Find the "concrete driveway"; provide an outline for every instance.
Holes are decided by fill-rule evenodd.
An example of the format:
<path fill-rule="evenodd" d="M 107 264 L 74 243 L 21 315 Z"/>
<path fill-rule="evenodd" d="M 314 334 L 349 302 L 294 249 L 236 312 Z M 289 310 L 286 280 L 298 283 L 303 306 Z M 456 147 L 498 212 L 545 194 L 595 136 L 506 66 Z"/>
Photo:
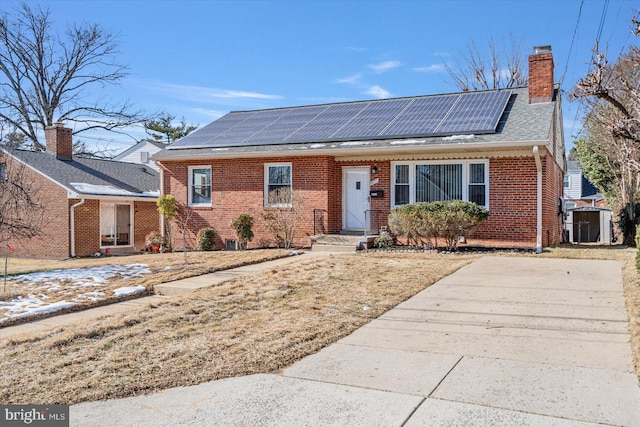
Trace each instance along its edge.
<path fill-rule="evenodd" d="M 71 408 L 71 425 L 165 425 L 178 426 L 246 425 L 481 426 L 577 426 L 610 425 L 640 426 L 640 388 L 633 370 L 620 264 L 610 261 L 485 257 L 449 276 L 336 343 L 278 373 L 247 376 L 169 390 L 153 395 L 76 405 Z"/>

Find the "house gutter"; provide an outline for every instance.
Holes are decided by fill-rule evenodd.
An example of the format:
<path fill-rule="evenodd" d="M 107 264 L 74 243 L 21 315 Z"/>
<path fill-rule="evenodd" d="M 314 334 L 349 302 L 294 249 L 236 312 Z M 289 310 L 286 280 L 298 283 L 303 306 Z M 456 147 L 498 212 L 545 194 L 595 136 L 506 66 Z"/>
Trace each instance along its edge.
<path fill-rule="evenodd" d="M 70 235 L 71 253 L 71 257 L 76 258 L 75 245 L 75 214 L 74 212 L 75 208 L 81 206 L 86 202 L 84 198 L 79 201 L 79 202 L 75 204 L 70 207 Z"/>
<path fill-rule="evenodd" d="M 536 241 L 536 253 L 542 253 L 542 186 L 543 182 L 542 177 L 542 168 L 539 150 L 537 145 L 533 147 L 533 153 L 536 165 L 537 173 L 537 210 Z"/>

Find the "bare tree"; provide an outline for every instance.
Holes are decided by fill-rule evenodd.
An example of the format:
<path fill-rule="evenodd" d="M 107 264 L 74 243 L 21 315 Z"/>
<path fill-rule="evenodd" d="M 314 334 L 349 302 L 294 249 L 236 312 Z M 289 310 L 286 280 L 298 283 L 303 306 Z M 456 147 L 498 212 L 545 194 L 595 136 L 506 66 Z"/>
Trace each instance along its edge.
<path fill-rule="evenodd" d="M 184 256 L 184 260 L 185 264 L 188 264 L 188 249 L 193 248 L 188 243 L 190 231 L 194 217 L 194 211 L 186 204 L 178 202 L 176 206 L 177 208 L 176 213 L 173 217 L 173 220 L 180 234 L 182 242 L 182 249 Z"/>
<path fill-rule="evenodd" d="M 521 48 L 523 41 L 523 37 L 517 38 L 511 33 L 508 46 L 499 47 L 491 36 L 485 52 L 473 41 L 468 44 L 466 52 L 460 51 L 451 65 L 445 62 L 444 66 L 454 85 L 464 92 L 482 90 L 488 90 L 526 86 L 528 79 Z"/>
<path fill-rule="evenodd" d="M 304 197 L 299 192 L 295 192 L 288 188 L 283 187 L 269 192 L 268 197 L 269 204 L 274 207 L 269 208 L 263 215 L 263 220 L 267 229 L 274 237 L 277 245 L 288 249 L 293 246 L 297 230 L 298 224 L 306 218 L 307 214 L 305 210 Z"/>
<path fill-rule="evenodd" d="M 23 3 L 12 12 L 0 14 L 0 120 L 9 124 L 29 139 L 36 150 L 45 150 L 44 146 L 38 140 L 38 133 L 46 127 L 62 121 L 77 123 L 75 134 L 95 129 L 101 129 L 121 132 L 123 127 L 144 121 L 141 111 L 134 111 L 128 102 L 118 104 L 91 96 L 88 90 L 117 84 L 127 75 L 126 68 L 115 61 L 118 45 L 116 37 L 97 25 L 70 25 L 62 38 L 54 29 L 50 18 L 51 10 Z"/>
<path fill-rule="evenodd" d="M 601 52 L 596 44 L 592 61 L 592 70 L 577 83 L 572 93 L 572 97 L 585 102 L 590 111 L 585 117 L 585 132 L 588 140 L 596 138 L 597 142 L 590 145 L 580 153 L 580 163 L 588 163 L 600 156 L 612 170 L 615 176 L 619 177 L 614 195 L 618 202 L 616 207 L 621 210 L 624 224 L 625 243 L 632 244 L 634 239 L 635 207 L 640 175 L 640 76 L 637 72 L 640 68 L 640 48 L 633 46 L 612 65 L 607 60 L 607 52 Z M 637 28 L 638 22 L 632 22 Z"/>
<path fill-rule="evenodd" d="M 15 161 L 10 161 L 6 154 L 0 149 L 0 241 L 5 243 L 13 239 L 28 239 L 40 235 L 42 231 L 45 206 L 42 201 L 42 190 L 31 180 L 25 178 L 25 166 Z"/>

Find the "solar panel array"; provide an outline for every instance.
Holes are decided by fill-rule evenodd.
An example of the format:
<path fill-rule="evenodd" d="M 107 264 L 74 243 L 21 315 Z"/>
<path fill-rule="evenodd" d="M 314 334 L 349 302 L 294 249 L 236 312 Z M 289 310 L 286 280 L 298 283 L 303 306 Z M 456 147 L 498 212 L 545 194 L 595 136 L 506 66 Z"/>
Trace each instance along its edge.
<path fill-rule="evenodd" d="M 511 91 L 492 91 L 369 101 L 250 111 L 232 112 L 167 147 L 171 149 L 267 145 L 293 143 L 343 141 L 467 134 L 479 134 L 494 133 L 511 95 Z"/>

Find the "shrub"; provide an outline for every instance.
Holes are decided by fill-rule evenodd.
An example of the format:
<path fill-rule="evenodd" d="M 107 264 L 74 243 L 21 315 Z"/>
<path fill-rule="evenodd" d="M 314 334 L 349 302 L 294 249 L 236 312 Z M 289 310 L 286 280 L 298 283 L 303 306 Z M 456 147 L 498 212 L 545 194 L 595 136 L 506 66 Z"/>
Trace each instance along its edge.
<path fill-rule="evenodd" d="M 205 251 L 210 251 L 214 249 L 215 245 L 215 241 L 218 237 L 217 232 L 212 228 L 206 227 L 208 228 L 203 228 L 199 230 L 196 237 L 196 241 L 198 250 Z"/>
<path fill-rule="evenodd" d="M 389 224 L 392 230 L 399 235 L 405 236 L 412 243 L 421 245 L 425 243 L 438 247 L 438 238 L 444 239 L 446 249 L 454 250 L 458 242 L 459 237 L 468 237 L 481 222 L 487 219 L 489 214 L 486 209 L 472 202 L 453 200 L 451 201 L 420 202 L 399 207 L 392 210 L 389 216 Z"/>
<path fill-rule="evenodd" d="M 273 190 L 269 193 L 268 198 L 271 205 L 262 216 L 265 227 L 272 235 L 278 247 L 289 248 L 293 246 L 298 224 L 306 219 L 304 198 L 300 192 L 293 192 L 287 188 L 282 188 L 277 190 Z"/>
<path fill-rule="evenodd" d="M 240 248 L 246 248 L 246 243 L 253 240 L 254 234 L 252 230 L 254 223 L 253 217 L 247 214 L 241 214 L 231 221 L 230 225 L 234 230 L 238 239 Z"/>
<path fill-rule="evenodd" d="M 382 231 L 379 236 L 374 239 L 374 246 L 378 248 L 384 248 L 392 246 L 395 244 L 395 240 L 393 236 L 387 231 Z"/>

